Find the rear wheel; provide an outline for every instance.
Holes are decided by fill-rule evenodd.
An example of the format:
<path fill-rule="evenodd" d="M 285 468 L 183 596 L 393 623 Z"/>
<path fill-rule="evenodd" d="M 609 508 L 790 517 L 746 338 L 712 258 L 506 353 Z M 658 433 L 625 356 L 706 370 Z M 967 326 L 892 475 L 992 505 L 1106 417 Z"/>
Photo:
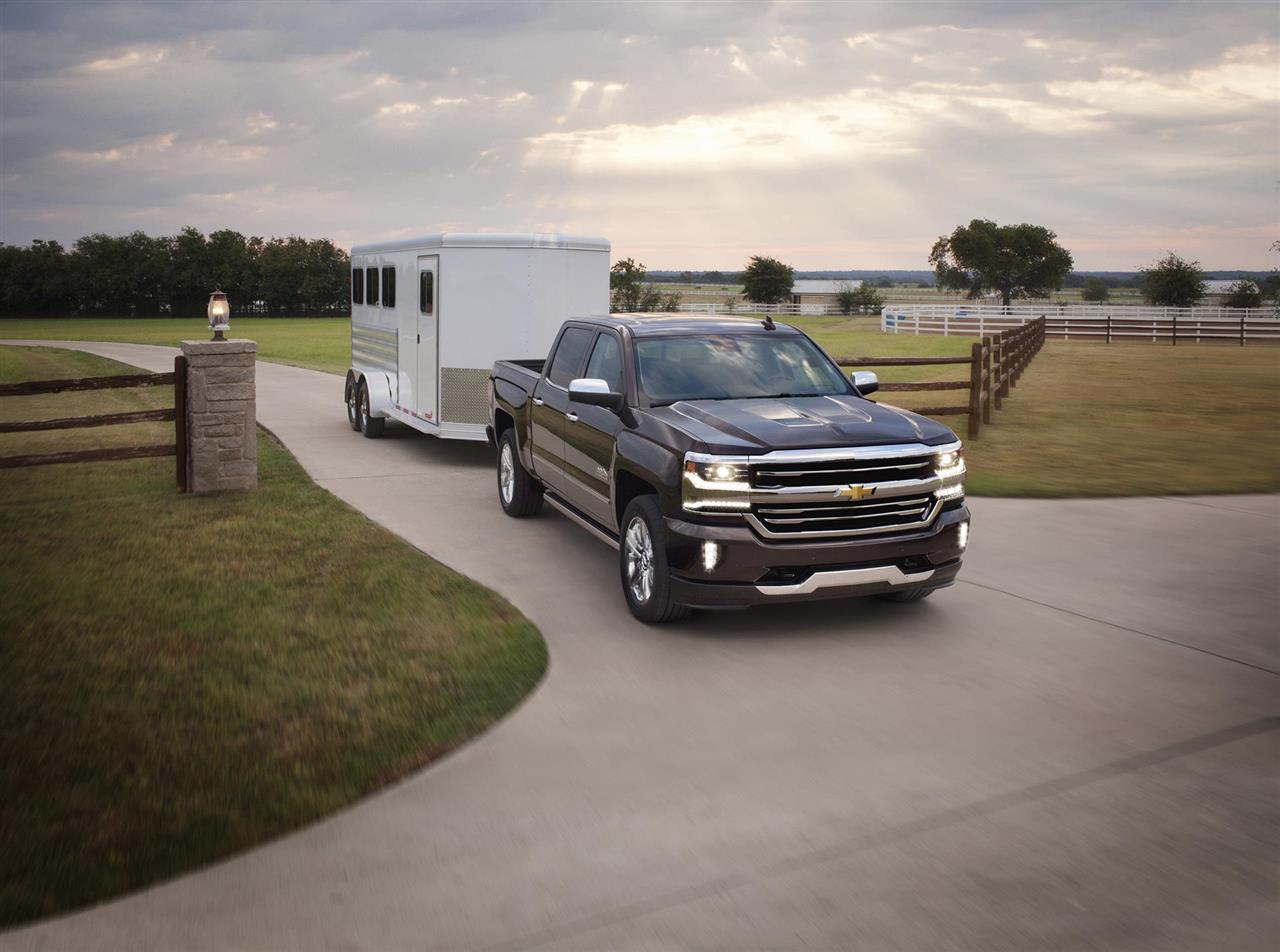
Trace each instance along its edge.
<path fill-rule="evenodd" d="M 671 578 L 666 555 L 665 527 L 657 500 L 654 496 L 646 495 L 633 499 L 624 512 L 619 552 L 621 582 L 628 607 L 637 619 L 652 624 L 674 621 L 688 616 L 691 610 L 672 601 Z"/>
<path fill-rule="evenodd" d="M 360 428 L 366 438 L 377 438 L 383 435 L 385 424 L 385 419 L 372 417 L 370 410 L 370 404 L 368 388 L 366 383 L 362 381 L 359 387 L 359 414 Z"/>
<path fill-rule="evenodd" d="M 522 465 L 517 451 L 514 430 L 508 428 L 500 437 L 497 472 L 498 494 L 503 510 L 510 516 L 519 518 L 534 515 L 541 510 L 543 499 L 543 488 Z"/>
<path fill-rule="evenodd" d="M 352 377 L 348 382 L 346 390 L 346 405 L 349 423 L 353 430 L 359 432 L 361 428 L 359 402 L 359 382 Z"/>
<path fill-rule="evenodd" d="M 894 591 L 879 594 L 877 597 L 885 601 L 897 603 L 906 603 L 915 602 L 928 597 L 933 593 L 934 589 L 924 588 L 912 588 L 904 590 Z"/>

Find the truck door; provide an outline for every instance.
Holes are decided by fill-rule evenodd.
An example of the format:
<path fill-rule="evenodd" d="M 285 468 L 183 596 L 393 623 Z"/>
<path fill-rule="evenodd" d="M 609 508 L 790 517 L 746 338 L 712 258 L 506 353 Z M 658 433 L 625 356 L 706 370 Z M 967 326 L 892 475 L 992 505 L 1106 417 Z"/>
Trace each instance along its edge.
<path fill-rule="evenodd" d="M 416 374 L 415 403 L 413 407 L 419 417 L 438 424 L 438 365 L 439 343 L 439 255 L 419 256 L 417 262 L 418 280 L 416 310 L 416 351 L 413 358 Z"/>
<path fill-rule="evenodd" d="M 573 505 L 604 526 L 613 528 L 614 520 L 611 491 L 611 471 L 617 437 L 623 425 L 619 416 L 608 408 L 585 405 L 569 401 L 564 432 L 564 454 L 565 496 Z M 606 380 L 612 392 L 625 394 L 621 342 L 612 331 L 602 331 L 596 338 L 581 377 Z"/>
<path fill-rule="evenodd" d="M 532 400 L 531 427 L 532 453 L 535 473 L 548 486 L 559 492 L 565 492 L 564 457 L 564 438 L 566 414 L 569 410 L 568 385 L 579 373 L 585 362 L 588 349 L 595 335 L 594 329 L 570 325 L 562 333 L 549 360 L 547 371 L 535 388 Z"/>

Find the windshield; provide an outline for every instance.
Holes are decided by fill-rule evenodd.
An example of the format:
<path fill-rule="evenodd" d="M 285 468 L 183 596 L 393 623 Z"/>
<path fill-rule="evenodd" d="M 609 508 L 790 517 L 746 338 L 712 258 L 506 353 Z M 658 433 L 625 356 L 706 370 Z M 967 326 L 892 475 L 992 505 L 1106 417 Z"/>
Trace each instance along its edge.
<path fill-rule="evenodd" d="M 643 338 L 635 342 L 640 386 L 655 405 L 683 400 L 834 395 L 851 393 L 851 388 L 828 358 L 806 337 L 774 334 L 714 335 L 690 337 Z"/>

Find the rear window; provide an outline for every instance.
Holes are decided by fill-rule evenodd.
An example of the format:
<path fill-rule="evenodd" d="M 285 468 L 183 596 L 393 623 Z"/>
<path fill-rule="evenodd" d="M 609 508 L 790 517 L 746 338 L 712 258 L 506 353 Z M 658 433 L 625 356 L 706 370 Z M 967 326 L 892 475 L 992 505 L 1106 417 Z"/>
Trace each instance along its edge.
<path fill-rule="evenodd" d="M 352 270 L 351 292 L 352 296 L 352 302 L 355 304 L 363 304 L 364 300 L 364 269 L 358 268 Z"/>
<path fill-rule="evenodd" d="M 394 307 L 396 302 L 396 271 L 394 267 L 388 266 L 382 268 L 382 304 L 386 307 Z"/>
<path fill-rule="evenodd" d="M 555 353 L 548 377 L 551 382 L 566 389 L 582 363 L 589 345 L 595 332 L 587 328 L 571 327 L 564 332 Z"/>
<path fill-rule="evenodd" d="M 379 305 L 379 274 L 377 268 L 368 268 L 366 271 L 366 303 L 371 306 Z"/>

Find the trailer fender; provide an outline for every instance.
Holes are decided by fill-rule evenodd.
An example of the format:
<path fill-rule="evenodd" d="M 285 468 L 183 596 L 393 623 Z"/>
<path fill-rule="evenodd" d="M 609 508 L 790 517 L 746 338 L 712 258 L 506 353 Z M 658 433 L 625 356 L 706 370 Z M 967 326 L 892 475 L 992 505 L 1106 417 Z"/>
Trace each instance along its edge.
<path fill-rule="evenodd" d="M 387 417 L 394 405 L 391 389 L 391 383 L 389 375 L 381 372 L 364 372 L 352 370 L 348 378 L 348 388 L 361 382 L 366 386 L 369 396 L 369 414 L 373 417 Z"/>

